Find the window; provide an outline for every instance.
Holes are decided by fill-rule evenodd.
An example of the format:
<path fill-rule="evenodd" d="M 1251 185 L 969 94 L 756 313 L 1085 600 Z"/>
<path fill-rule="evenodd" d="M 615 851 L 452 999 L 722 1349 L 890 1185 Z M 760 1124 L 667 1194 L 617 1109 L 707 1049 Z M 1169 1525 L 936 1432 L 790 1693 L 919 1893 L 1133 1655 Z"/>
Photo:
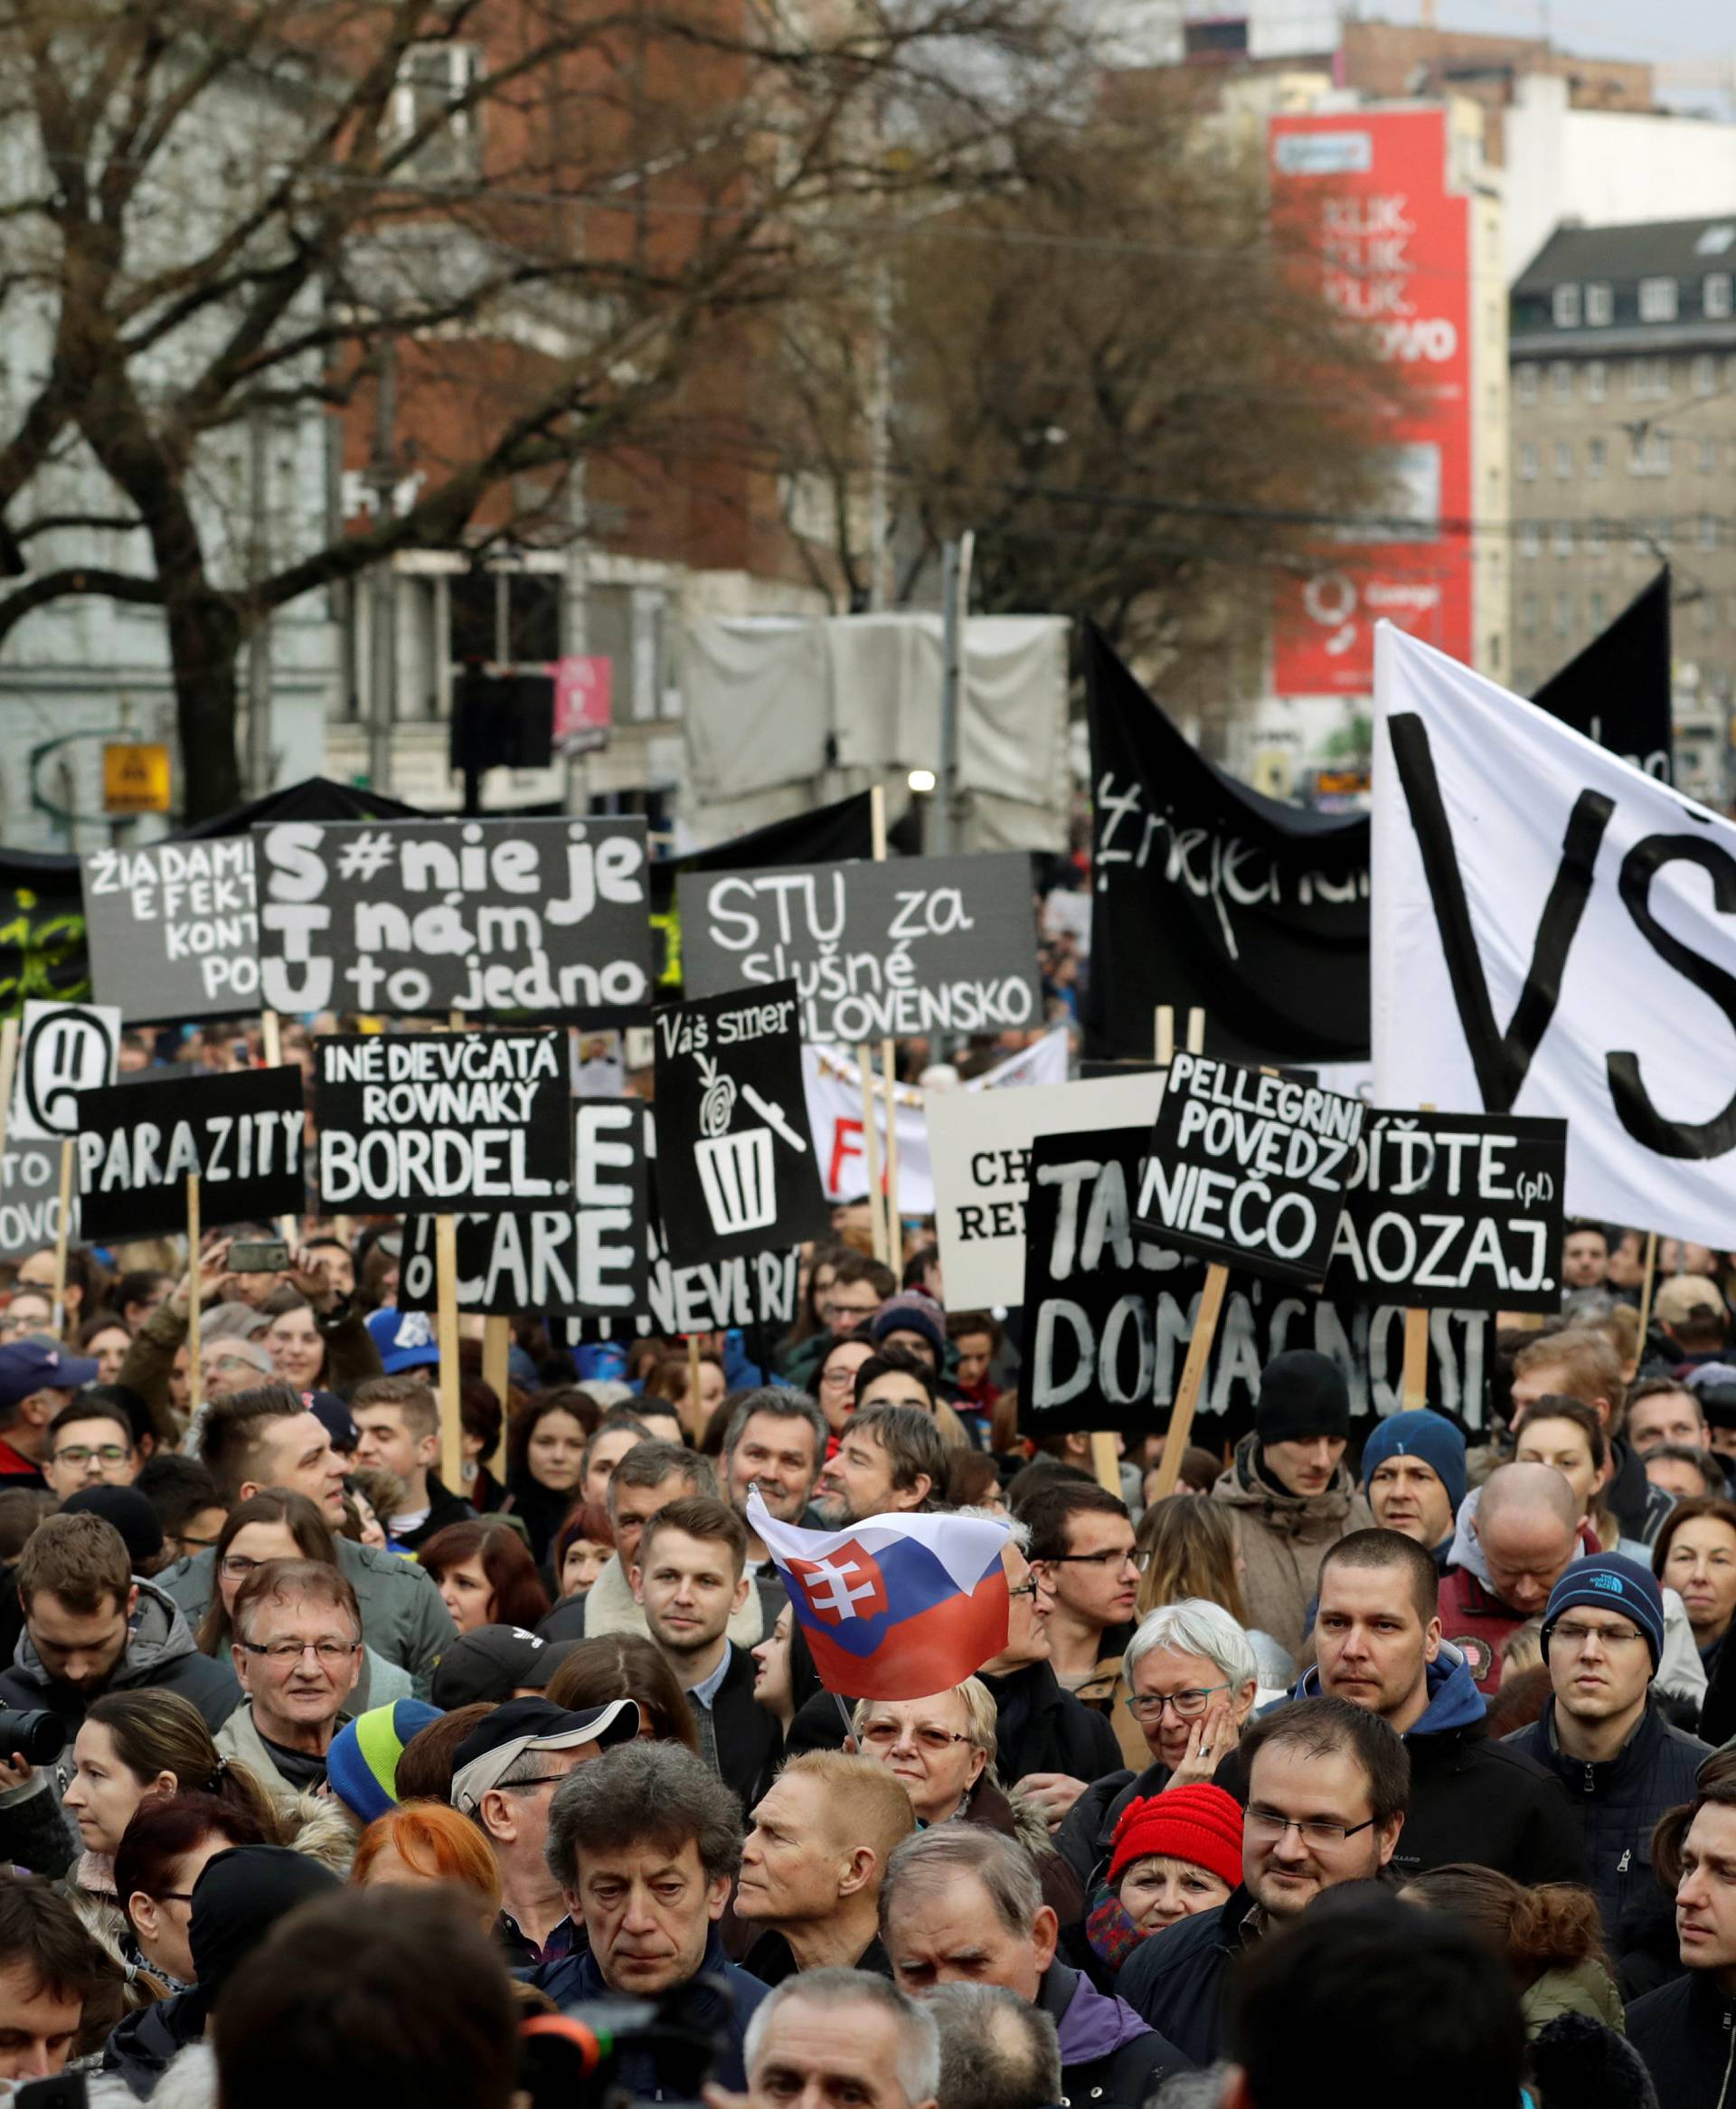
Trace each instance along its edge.
<path fill-rule="evenodd" d="M 1583 531 L 1582 546 L 1587 556 L 1592 558 L 1602 558 L 1607 553 L 1607 534 L 1605 523 L 1599 519 L 1586 524 Z"/>
<path fill-rule="evenodd" d="M 1608 326 L 1614 319 L 1614 301 L 1612 286 L 1606 282 L 1598 282 L 1586 285 L 1584 307 L 1586 324 L 1594 326 Z"/>
<path fill-rule="evenodd" d="M 1698 628 L 1702 634 L 1709 634 L 1713 630 L 1715 620 L 1715 603 L 1712 594 L 1702 592 L 1697 602 Z"/>
<path fill-rule="evenodd" d="M 1553 449 L 1553 467 L 1556 478 L 1561 480 L 1571 479 L 1573 472 L 1573 448 L 1571 440 L 1561 440 L 1555 442 Z"/>
<path fill-rule="evenodd" d="M 1696 468 L 1699 474 L 1707 475 L 1715 473 L 1717 448 L 1714 440 L 1703 439 L 1696 443 Z"/>
<path fill-rule="evenodd" d="M 1709 319 L 1722 319 L 1731 317 L 1732 310 L 1732 276 L 1727 272 L 1707 274 L 1703 280 L 1702 294 L 1703 315 Z"/>
<path fill-rule="evenodd" d="M 1573 529 L 1571 523 L 1561 521 L 1555 524 L 1552 535 L 1552 553 L 1560 558 L 1571 555 L 1573 546 Z"/>
<path fill-rule="evenodd" d="M 1638 292 L 1639 317 L 1644 322 L 1669 322 L 1676 319 L 1678 306 L 1678 282 L 1674 277 L 1654 277 L 1640 279 Z"/>
<path fill-rule="evenodd" d="M 1714 356 L 1703 353 L 1694 359 L 1691 371 L 1693 392 L 1698 396 L 1710 396 L 1717 392 L 1717 367 Z"/>
<path fill-rule="evenodd" d="M 1554 326 L 1562 328 L 1578 327 L 1580 318 L 1580 288 L 1575 283 L 1557 285 L 1552 290 L 1552 310 Z"/>
<path fill-rule="evenodd" d="M 1552 364 L 1550 370 L 1551 399 L 1558 405 L 1571 404 L 1573 395 L 1573 366 L 1570 361 L 1556 361 Z"/>
<path fill-rule="evenodd" d="M 1533 407 L 1538 402 L 1538 383 L 1539 369 L 1534 364 L 1521 364 L 1515 370 L 1516 395 L 1518 403 L 1523 407 Z"/>
<path fill-rule="evenodd" d="M 1654 430 L 1638 431 L 1635 436 L 1630 459 L 1630 473 L 1637 477 L 1662 476 L 1668 473 L 1671 464 L 1671 442 L 1668 434 Z"/>
<path fill-rule="evenodd" d="M 1533 635 L 1536 631 L 1538 620 L 1538 602 L 1535 594 L 1526 594 L 1521 597 L 1519 607 L 1519 627 L 1523 634 Z"/>
<path fill-rule="evenodd" d="M 1572 605 L 1571 593 L 1561 591 L 1554 596 L 1554 629 L 1557 637 L 1564 638 L 1571 634 L 1571 628 Z"/>
<path fill-rule="evenodd" d="M 1536 446 L 1531 442 L 1522 442 L 1519 451 L 1519 476 L 1521 480 L 1534 481 L 1538 475 L 1538 453 Z"/>
<path fill-rule="evenodd" d="M 1636 358 L 1629 363 L 1629 379 L 1630 393 L 1635 400 L 1667 400 L 1669 393 L 1668 361 L 1662 358 Z"/>
<path fill-rule="evenodd" d="M 1595 478 L 1602 477 L 1606 470 L 1608 448 L 1606 440 L 1600 437 L 1592 437 L 1587 440 L 1586 470 L 1588 478 Z"/>
<path fill-rule="evenodd" d="M 1607 620 L 1607 598 L 1603 591 L 1593 590 L 1589 596 L 1588 608 L 1589 620 L 1594 629 L 1599 630 L 1605 627 Z"/>
<path fill-rule="evenodd" d="M 476 107 L 458 107 L 475 90 L 483 69 L 477 47 L 447 41 L 413 43 L 405 51 L 389 107 L 391 136 L 399 144 L 421 137 L 421 143 L 391 172 L 429 182 L 474 181 L 481 175 L 481 140 Z"/>
<path fill-rule="evenodd" d="M 1519 530 L 1518 549 L 1520 556 L 1526 558 L 1536 558 L 1541 554 L 1542 543 L 1540 525 L 1533 521 L 1528 521 L 1521 524 Z"/>
<path fill-rule="evenodd" d="M 1589 362 L 1586 368 L 1586 400 L 1594 403 L 1604 402 L 1607 391 L 1607 368 L 1602 359 Z"/>
<path fill-rule="evenodd" d="M 1715 550 L 1718 544 L 1718 527 L 1716 519 L 1711 515 L 1703 515 L 1699 517 L 1697 528 L 1698 544 L 1703 551 Z"/>

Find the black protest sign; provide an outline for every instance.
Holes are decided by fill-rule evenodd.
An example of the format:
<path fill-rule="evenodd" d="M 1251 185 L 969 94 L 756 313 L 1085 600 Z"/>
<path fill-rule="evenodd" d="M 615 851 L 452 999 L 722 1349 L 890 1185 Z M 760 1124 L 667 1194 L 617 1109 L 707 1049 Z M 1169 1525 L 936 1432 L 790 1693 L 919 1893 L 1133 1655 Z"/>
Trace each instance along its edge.
<path fill-rule="evenodd" d="M 1038 1138 L 1033 1147 L 1028 1197 L 1024 1354 L 1020 1376 L 1020 1433 L 1033 1437 L 1107 1428 L 1144 1435 L 1159 1431 L 1175 1395 L 1205 1278 L 1205 1261 L 1145 1239 L 1133 1218 L 1150 1131 L 1126 1128 Z M 1309 1348 L 1329 1356 L 1344 1371 L 1356 1420 L 1401 1409 L 1405 1298 L 1377 1305 L 1341 1300 L 1245 1273 L 1231 1272 L 1197 1410 L 1224 1424 L 1206 1436 L 1209 1442 L 1249 1425 L 1262 1367 L 1286 1348 Z M 1485 1382 L 1493 1359 L 1492 1322 L 1482 1310 L 1437 1310 L 1430 1312 L 1428 1398 L 1477 1428 L 1485 1423 Z"/>
<path fill-rule="evenodd" d="M 1179 1052 L 1171 1063 L 1135 1211 L 1142 1228 L 1177 1247 L 1228 1264 L 1301 1282 L 1320 1282 L 1325 1273 L 1366 1111 L 1362 1102 L 1288 1078 Z"/>
<path fill-rule="evenodd" d="M 258 1222 L 304 1212 L 303 1138 L 305 1119 L 303 1079 L 300 1067 L 288 1065 L 207 1077 L 137 1079 L 80 1094 L 77 1147 L 81 1235 L 99 1243 L 149 1236 L 185 1227 L 187 1177 L 199 1175 L 203 1225 Z"/>
<path fill-rule="evenodd" d="M 0 1256 L 20 1261 L 37 1250 L 56 1245 L 59 1232 L 61 1143 L 9 1140 L 0 1154 Z M 71 1200 L 69 1242 L 77 1243 L 80 1235 L 79 1202 L 75 1185 Z"/>
<path fill-rule="evenodd" d="M 1673 689 L 1669 567 L 1665 566 L 1614 619 L 1534 694 L 1537 706 L 1661 781 L 1673 782 Z"/>
<path fill-rule="evenodd" d="M 645 1139 L 646 1111 L 643 1101 L 588 1099 L 574 1103 L 574 1173 L 571 1207 L 458 1218 L 458 1308 L 462 1311 L 512 1317 L 524 1311 L 630 1319 L 647 1310 L 648 1239 L 648 1181 Z M 432 1310 L 437 1305 L 434 1218 L 421 1215 L 406 1222 L 399 1306 L 409 1310 Z"/>
<path fill-rule="evenodd" d="M 1337 1226 L 1324 1284 L 1327 1294 L 1344 1300 L 1401 1298 L 1412 1308 L 1559 1312 L 1568 1123 L 1557 1119 L 1371 1112 L 1356 1149 L 1353 1182 Z"/>
<path fill-rule="evenodd" d="M 585 1015 L 644 1007 L 652 994 L 646 829 L 643 818 L 571 818 L 532 821 L 279 822 L 255 829 L 259 896 L 260 1002 L 268 1008 L 299 1012 L 326 1008 L 408 1016 Z"/>
<path fill-rule="evenodd" d="M 1259 1063 L 1364 1060 L 1370 1049 L 1369 817 L 1323 815 L 1263 796 L 1205 759 L 1169 719 L 1090 624 L 1083 643 L 1091 752 L 1093 821 L 1091 969 L 1082 1020 L 1092 1056 L 1149 1056 L 1156 1006 L 1205 1009 L 1209 1049 Z"/>
<path fill-rule="evenodd" d="M 1033 1028 L 1043 1022 L 1030 860 L 1020 852 L 835 865 L 684 875 L 678 882 L 684 985 L 689 998 L 793 978 L 802 999 L 804 1037 L 843 1045 L 945 1032 L 969 1034 Z"/>
<path fill-rule="evenodd" d="M 828 1233 L 830 1223 L 807 1126 L 796 985 L 789 981 L 658 1008 L 654 1017 L 659 1201 L 670 1259 L 680 1266 L 790 1245 Z"/>
<path fill-rule="evenodd" d="M 0 1014 L 11 1015 L 27 997 L 71 1000 L 87 999 L 91 992 L 90 966 L 78 861 L 70 856 L 0 849 Z"/>
<path fill-rule="evenodd" d="M 565 1036 L 553 1029 L 326 1036 L 316 1041 L 315 1115 L 319 1141 L 319 1190 L 322 1207 L 330 1212 L 492 1214 L 569 1206 L 572 1175 L 572 1139 Z"/>
<path fill-rule="evenodd" d="M 118 1006 L 127 1022 L 170 1022 L 253 1011 L 259 1007 L 259 948 L 253 844 L 245 836 L 222 839 L 159 843 L 141 849 L 114 848 L 93 851 L 81 859 L 85 915 L 94 989 L 101 1002 Z"/>

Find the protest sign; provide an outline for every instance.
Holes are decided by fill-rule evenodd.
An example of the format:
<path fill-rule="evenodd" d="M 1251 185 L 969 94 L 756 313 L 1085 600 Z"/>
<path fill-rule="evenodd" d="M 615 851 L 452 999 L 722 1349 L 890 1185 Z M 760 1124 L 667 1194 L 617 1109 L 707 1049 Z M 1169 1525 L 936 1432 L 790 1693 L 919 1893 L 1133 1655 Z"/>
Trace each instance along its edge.
<path fill-rule="evenodd" d="M 127 1023 L 168 1022 L 249 1012 L 259 1007 L 259 929 L 256 911 L 254 849 L 249 837 L 159 843 L 145 847 L 99 849 L 81 859 L 85 915 L 94 989 L 101 1002 L 118 1006 Z"/>
<path fill-rule="evenodd" d="M 893 1037 L 1033 1028 L 1043 1020 L 1030 862 L 1022 853 L 1005 853 L 822 866 L 684 875 L 678 883 L 684 984 L 689 998 L 793 978 L 802 1000 L 804 1036 L 812 1041 L 855 1045 Z"/>
<path fill-rule="evenodd" d="M 1015 1305 L 1023 1295 L 1025 1263 L 1025 1208 L 1032 1145 L 1038 1136 L 1137 1124 L 1150 1131 L 1163 1093 L 1162 1074 L 1155 1070 L 1094 1082 L 1041 1086 L 1010 1092 L 936 1094 L 927 1106 L 927 1128 L 935 1188 L 936 1229 L 949 1308 L 961 1310 Z"/>
<path fill-rule="evenodd" d="M 648 1200 L 643 1101 L 587 1099 L 574 1104 L 574 1176 L 571 1207 L 490 1215 L 459 1215 L 457 1229 L 458 1305 L 462 1311 L 510 1318 L 525 1311 L 631 1319 L 647 1309 Z M 434 1218 L 420 1215 L 406 1221 L 399 1305 L 407 1311 L 431 1310 L 437 1296 Z"/>
<path fill-rule="evenodd" d="M 1020 1375 L 1020 1431 L 1033 1437 L 1110 1427 L 1147 1434 L 1174 1403 L 1209 1270 L 1200 1260 L 1144 1238 L 1134 1219 L 1134 1204 L 1150 1138 L 1149 1129 L 1125 1128 L 1037 1138 L 1031 1153 L 1025 1306 L 1025 1351 Z M 1231 1273 L 1199 1403 L 1199 1413 L 1231 1422 L 1209 1439 L 1248 1424 L 1262 1367 L 1286 1348 L 1311 1348 L 1330 1357 L 1344 1373 L 1355 1419 L 1392 1413 L 1401 1406 L 1405 1312 L 1402 1301 L 1350 1304 L 1245 1273 Z M 1492 1365 L 1492 1323 L 1485 1312 L 1454 1310 L 1429 1313 L 1429 1398 L 1477 1428 L 1485 1424 L 1485 1375 Z"/>
<path fill-rule="evenodd" d="M 1565 1205 L 1571 1214 L 1669 1230 L 1721 1250 L 1736 1244 L 1736 1098 L 1730 1074 L 1736 999 L 1736 826 L 1612 755 L 1546 714 L 1418 641 L 1383 626 L 1377 648 L 1373 984 L 1377 1093 L 1382 1104 L 1569 1119 Z"/>
<path fill-rule="evenodd" d="M 1367 1109 L 1361 1102 L 1285 1077 L 1179 1052 L 1171 1064 L 1135 1209 L 1139 1226 L 1170 1244 L 1224 1263 L 1303 1282 L 1318 1282 L 1324 1274 Z"/>
<path fill-rule="evenodd" d="M 303 1213 L 305 1198 L 303 1169 L 304 1095 L 301 1069 L 288 1066 L 202 1077 L 143 1078 L 79 1093 L 77 1157 L 81 1235 L 97 1242 L 150 1236 L 184 1227 L 188 1177 L 199 1179 L 205 1227 Z"/>
<path fill-rule="evenodd" d="M 0 1253 L 18 1260 L 38 1250 L 57 1246 L 60 1230 L 61 1144 L 57 1142 L 9 1142 L 0 1152 Z M 80 1237 L 77 1193 L 71 1198 L 68 1234 L 73 1244 Z"/>
<path fill-rule="evenodd" d="M 77 859 L 68 856 L 0 849 L 0 1013 L 14 1014 L 24 999 L 30 996 L 78 1001 L 87 999 L 91 992 L 90 960 Z"/>
<path fill-rule="evenodd" d="M 1533 701 L 1541 708 L 1646 773 L 1673 782 L 1673 690 L 1669 569 L 1668 565 L 1594 638 L 1536 692 Z"/>
<path fill-rule="evenodd" d="M 1359 1059 L 1368 1053 L 1369 828 L 1366 815 L 1323 815 L 1264 797 L 1209 761 L 1166 716 L 1090 624 L 1083 638 L 1091 747 L 1094 822 L 1091 969 L 1081 1017 L 1093 1056 L 1148 1056 L 1156 1007 L 1203 1007 L 1210 1021 L 1209 1048 L 1241 1059 L 1290 1063 Z"/>
<path fill-rule="evenodd" d="M 564 1037 L 553 1029 L 342 1036 L 316 1039 L 314 1107 L 319 1142 L 319 1194 L 326 1210 L 495 1214 L 563 1206 L 571 1191 L 572 1137 Z"/>
<path fill-rule="evenodd" d="M 646 823 L 636 818 L 351 823 L 282 822 L 255 829 L 259 889 L 260 999 L 267 1008 L 475 1016 L 524 1012 L 542 1016 L 629 1009 L 649 1003 L 651 988 Z"/>
<path fill-rule="evenodd" d="M 658 1196 L 671 1259 L 679 1266 L 789 1245 L 828 1233 L 832 1217 L 822 1195 L 811 1140 L 807 1137 L 796 985 L 788 981 L 659 1008 L 655 1015 L 655 1070 L 659 1144 Z"/>
<path fill-rule="evenodd" d="M 119 1010 L 115 1007 L 42 1002 L 33 999 L 24 1004 L 13 1103 L 6 1132 L 14 1140 L 46 1140 L 75 1134 L 78 1127 L 77 1093 L 115 1082 L 121 1022 Z"/>
<path fill-rule="evenodd" d="M 1402 1299 L 1410 1308 L 1560 1312 L 1567 1123 L 1561 1121 L 1371 1112 L 1354 1154 L 1354 1168 L 1325 1278 L 1326 1293 L 1341 1300 Z"/>

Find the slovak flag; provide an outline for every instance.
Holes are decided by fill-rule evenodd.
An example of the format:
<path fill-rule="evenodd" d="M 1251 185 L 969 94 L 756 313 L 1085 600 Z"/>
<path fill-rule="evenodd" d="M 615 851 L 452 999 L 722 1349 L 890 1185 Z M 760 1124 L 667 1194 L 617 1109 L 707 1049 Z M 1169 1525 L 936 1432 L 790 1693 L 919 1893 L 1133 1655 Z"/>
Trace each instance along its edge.
<path fill-rule="evenodd" d="M 787 1588 L 794 1614 L 803 1627 L 823 1687 L 850 1698 L 918 1698 L 958 1686 L 1003 1650 L 1007 1641 L 1010 1602 L 1002 1555 L 1008 1529 L 995 1519 L 944 1514 L 887 1514 L 872 1517 L 843 1531 L 816 1533 L 772 1520 L 756 1487 L 748 1497 L 747 1521 L 767 1547 Z"/>

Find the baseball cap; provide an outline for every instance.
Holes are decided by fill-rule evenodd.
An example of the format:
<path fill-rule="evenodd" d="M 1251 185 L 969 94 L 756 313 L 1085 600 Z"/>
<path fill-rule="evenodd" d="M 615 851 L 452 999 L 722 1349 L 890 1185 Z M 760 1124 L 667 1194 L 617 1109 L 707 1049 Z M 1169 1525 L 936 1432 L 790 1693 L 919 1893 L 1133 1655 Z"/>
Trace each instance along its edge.
<path fill-rule="evenodd" d="M 577 1713 L 563 1710 L 540 1698 L 512 1699 L 494 1710 L 458 1747 L 450 1793 L 451 1805 L 467 1814 L 474 1813 L 483 1798 L 526 1752 L 568 1750 L 593 1742 L 606 1747 L 637 1737 L 640 1717 L 637 1702 L 624 1699 Z"/>
<path fill-rule="evenodd" d="M 383 1307 L 368 1317 L 366 1323 L 386 1376 L 397 1375 L 410 1369 L 434 1366 L 439 1360 L 433 1318 L 429 1313 L 401 1311 L 392 1307 Z"/>
<path fill-rule="evenodd" d="M 30 1337 L 0 1348 L 0 1407 L 14 1406 L 43 1388 L 75 1390 L 96 1381 L 99 1367 L 97 1359 L 72 1357 L 61 1348 L 45 1344 L 40 1337 Z"/>
<path fill-rule="evenodd" d="M 1658 1286 L 1654 1303 L 1654 1315 L 1666 1325 L 1687 1322 L 1699 1310 L 1722 1318 L 1727 1308 L 1718 1284 L 1703 1275 L 1684 1274 L 1670 1277 Z"/>
<path fill-rule="evenodd" d="M 431 1679 L 430 1697 L 436 1706 L 448 1711 L 476 1702 L 501 1703 L 523 1688 L 544 1688 L 555 1669 L 579 1642 L 551 1641 L 526 1629 L 506 1624 L 490 1624 L 462 1633 L 438 1658 Z"/>
<path fill-rule="evenodd" d="M 327 1390 L 316 1390 L 304 1395 L 307 1405 L 326 1430 L 335 1450 L 346 1453 L 354 1452 L 359 1445 L 359 1434 L 347 1404 L 335 1394 Z"/>

